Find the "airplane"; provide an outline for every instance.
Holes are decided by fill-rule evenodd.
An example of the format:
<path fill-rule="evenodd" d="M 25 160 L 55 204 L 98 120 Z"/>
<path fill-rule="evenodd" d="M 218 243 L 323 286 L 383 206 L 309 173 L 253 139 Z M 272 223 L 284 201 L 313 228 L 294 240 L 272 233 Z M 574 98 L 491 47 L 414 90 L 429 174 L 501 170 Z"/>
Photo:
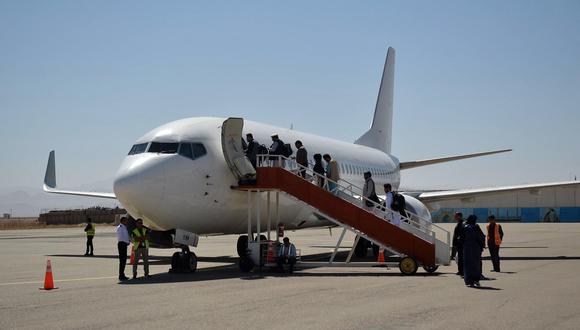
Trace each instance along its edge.
<path fill-rule="evenodd" d="M 246 120 L 231 118 L 199 117 L 183 119 L 167 123 L 148 132 L 136 141 L 123 161 L 116 175 L 112 193 L 61 190 L 57 188 L 54 150 L 50 152 L 43 186 L 44 192 L 51 193 L 117 199 L 133 219 L 143 219 L 145 225 L 153 230 L 151 237 L 152 246 L 170 248 L 175 247 L 173 240 L 176 230 L 181 230 L 202 236 L 240 234 L 237 244 L 238 254 L 243 255 L 248 240 L 247 229 L 248 200 L 245 192 L 230 189 L 241 179 L 226 150 L 226 136 L 235 136 L 239 142 L 246 133 L 252 133 L 255 140 L 267 145 L 273 133 L 289 144 L 300 139 L 308 151 L 309 159 L 316 153 L 329 154 L 339 163 L 341 178 L 361 188 L 364 184 L 363 172 L 370 171 L 377 187 L 389 182 L 395 191 L 399 191 L 401 180 L 401 171 L 412 168 L 507 152 L 512 149 L 505 149 L 423 160 L 402 162 L 391 153 L 395 59 L 395 50 L 389 46 L 387 53 L 372 123 L 369 130 L 352 143 Z M 407 209 L 427 220 L 431 220 L 430 210 L 440 201 L 498 193 L 515 192 L 548 187 L 564 187 L 578 184 L 578 181 L 561 183 L 475 189 L 460 191 L 414 192 L 401 192 L 405 197 Z M 279 217 L 286 230 L 330 226 L 330 222 L 319 215 L 312 208 L 282 194 L 279 201 Z M 192 258 L 193 270 L 198 265 Z"/>

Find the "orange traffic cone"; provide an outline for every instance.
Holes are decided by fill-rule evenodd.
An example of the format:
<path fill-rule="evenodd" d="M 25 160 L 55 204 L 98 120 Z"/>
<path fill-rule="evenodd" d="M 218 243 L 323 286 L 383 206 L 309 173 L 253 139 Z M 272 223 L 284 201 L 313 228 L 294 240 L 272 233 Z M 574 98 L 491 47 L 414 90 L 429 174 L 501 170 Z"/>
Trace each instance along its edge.
<path fill-rule="evenodd" d="M 384 253 L 384 249 L 382 248 L 380 248 L 379 251 L 378 258 L 377 262 L 380 263 L 384 263 L 385 261 Z"/>
<path fill-rule="evenodd" d="M 134 250 L 131 246 L 130 264 L 131 265 L 133 265 L 135 261 L 135 257 Z"/>
<path fill-rule="evenodd" d="M 40 288 L 46 290 L 59 289 L 56 287 L 54 287 L 54 282 L 53 277 L 51 264 L 51 260 L 49 258 L 47 261 L 47 265 L 45 275 L 44 288 Z"/>

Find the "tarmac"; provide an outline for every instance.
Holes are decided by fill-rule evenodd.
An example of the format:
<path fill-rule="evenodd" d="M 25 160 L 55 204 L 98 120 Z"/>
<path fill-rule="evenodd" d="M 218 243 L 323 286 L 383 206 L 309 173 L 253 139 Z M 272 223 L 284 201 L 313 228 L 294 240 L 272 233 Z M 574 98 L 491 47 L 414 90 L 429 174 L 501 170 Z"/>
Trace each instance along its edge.
<path fill-rule="evenodd" d="M 325 267 L 299 270 L 291 275 L 272 272 L 241 273 L 238 269 L 235 248 L 237 236 L 202 237 L 195 251 L 199 258 L 198 271 L 192 274 L 169 274 L 171 250 L 151 249 L 151 278 L 145 279 L 140 265 L 138 279 L 121 282 L 116 279 L 118 264 L 114 226 L 98 226 L 95 241 L 95 257 L 83 257 L 85 240 L 82 228 L 19 230 L 0 231 L 0 329 L 84 329 L 107 328 L 150 329 L 156 328 L 237 329 L 259 328 L 302 329 L 526 329 L 580 329 L 580 224 L 510 224 L 503 224 L 505 236 L 500 254 L 502 258 L 502 273 L 492 273 L 488 250 L 484 251 L 483 273 L 490 278 L 478 289 L 466 287 L 456 272 L 456 263 L 440 268 L 432 275 L 421 269 L 413 276 L 403 276 L 397 268 L 371 267 Z M 323 255 L 331 251 L 341 230 L 324 228 L 286 233 L 304 256 Z M 49 291 L 41 290 L 47 259 L 51 259 L 57 289 Z M 353 240 L 352 234 L 343 243 L 343 258 Z M 129 264 L 125 274 L 132 274 Z"/>

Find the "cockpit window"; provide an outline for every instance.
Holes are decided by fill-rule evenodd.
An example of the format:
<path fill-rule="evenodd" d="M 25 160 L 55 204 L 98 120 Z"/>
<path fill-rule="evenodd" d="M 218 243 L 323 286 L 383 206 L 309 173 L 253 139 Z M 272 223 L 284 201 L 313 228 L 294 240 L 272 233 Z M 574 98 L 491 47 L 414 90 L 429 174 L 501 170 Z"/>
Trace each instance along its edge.
<path fill-rule="evenodd" d="M 191 144 L 193 152 L 195 158 L 199 158 L 207 153 L 207 152 L 203 144 L 199 143 L 193 143 Z"/>
<path fill-rule="evenodd" d="M 203 144 L 199 143 L 181 143 L 180 146 L 179 150 L 179 154 L 185 157 L 192 159 L 196 159 L 201 157 L 207 153 L 207 152 Z"/>
<path fill-rule="evenodd" d="M 185 157 L 192 159 L 194 159 L 193 154 L 191 148 L 191 144 L 189 143 L 181 143 L 180 145 L 179 154 Z"/>
<path fill-rule="evenodd" d="M 152 142 L 149 148 L 148 152 L 153 153 L 160 153 L 171 154 L 176 153 L 179 145 L 178 143 L 168 143 Z"/>
<path fill-rule="evenodd" d="M 128 155 L 133 155 L 142 153 L 146 151 L 148 143 L 140 143 L 142 144 L 137 144 L 132 146 L 131 150 L 129 151 Z"/>

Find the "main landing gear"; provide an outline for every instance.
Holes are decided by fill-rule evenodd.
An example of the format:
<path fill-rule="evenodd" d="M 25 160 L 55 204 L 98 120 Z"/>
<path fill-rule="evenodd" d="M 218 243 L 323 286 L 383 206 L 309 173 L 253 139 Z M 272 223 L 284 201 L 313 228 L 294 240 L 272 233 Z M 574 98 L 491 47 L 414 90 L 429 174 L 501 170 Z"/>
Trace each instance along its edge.
<path fill-rule="evenodd" d="M 237 252 L 239 257 L 243 257 L 247 255 L 248 245 L 248 236 L 246 235 L 242 235 L 238 237 L 237 244 Z M 267 238 L 264 234 L 260 235 L 260 240 L 266 242 Z"/>
<path fill-rule="evenodd" d="M 197 257 L 194 252 L 190 251 L 188 246 L 183 245 L 181 246 L 182 252 L 175 252 L 172 256 L 170 273 L 192 273 L 196 271 L 197 267 Z"/>

